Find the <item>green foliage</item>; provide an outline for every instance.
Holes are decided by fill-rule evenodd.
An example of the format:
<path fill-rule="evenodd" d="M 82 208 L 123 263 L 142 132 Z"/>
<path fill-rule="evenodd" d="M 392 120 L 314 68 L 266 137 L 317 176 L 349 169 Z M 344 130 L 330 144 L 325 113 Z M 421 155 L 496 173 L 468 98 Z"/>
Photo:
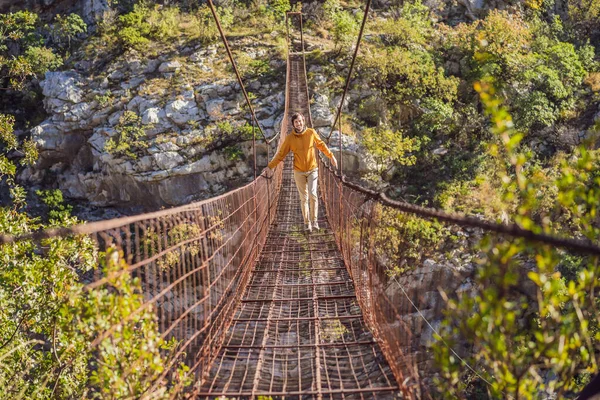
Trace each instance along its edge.
<path fill-rule="evenodd" d="M 322 8 L 323 10 L 323 15 L 326 21 L 333 23 L 336 15 L 342 10 L 339 0 L 326 0 L 323 4 Z"/>
<path fill-rule="evenodd" d="M 211 43 L 219 38 L 219 34 L 212 13 L 207 5 L 204 4 L 198 8 L 194 15 L 193 22 L 195 31 L 194 35 L 198 37 L 203 43 Z M 233 9 L 229 7 L 216 7 L 216 11 L 223 29 L 228 29 L 233 23 Z"/>
<path fill-rule="evenodd" d="M 229 146 L 224 148 L 223 150 L 226 155 L 228 160 L 232 161 L 236 161 L 241 160 L 244 154 L 240 147 L 235 145 L 233 146 Z"/>
<path fill-rule="evenodd" d="M 0 180 L 6 179 L 13 202 L 16 207 L 24 206 L 26 194 L 23 188 L 18 185 L 15 180 L 15 176 L 17 171 L 17 165 L 6 156 L 9 152 L 14 151 L 19 152 L 22 156 L 20 163 L 21 166 L 32 165 L 37 161 L 38 156 L 38 152 L 34 142 L 30 139 L 26 139 L 20 143 L 13 131 L 15 120 L 12 115 L 8 115 L 0 114 L 0 143 L 3 147 L 3 153 L 0 153 Z"/>
<path fill-rule="evenodd" d="M 263 77 L 268 75 L 272 75 L 274 72 L 271 67 L 268 59 L 258 58 L 252 58 L 245 52 L 234 52 L 234 57 L 238 70 L 243 78 L 248 79 L 254 79 L 259 77 Z"/>
<path fill-rule="evenodd" d="M 291 8 L 289 0 L 269 0 L 269 7 L 275 19 L 281 23 L 285 20 L 286 11 L 290 11 Z"/>
<path fill-rule="evenodd" d="M 402 118 L 404 107 L 414 107 L 415 99 L 431 98 L 430 104 L 443 102 L 452 104 L 456 99 L 459 80 L 454 77 L 447 77 L 442 67 L 437 67 L 435 57 L 426 50 L 422 49 L 411 50 L 400 46 L 391 46 L 386 48 L 372 50 L 362 61 L 362 67 L 366 74 L 369 74 L 374 85 L 380 88 L 385 93 L 384 98 L 390 106 L 389 111 L 398 118 Z"/>
<path fill-rule="evenodd" d="M 449 312 L 442 335 L 451 346 L 465 339 L 473 346 L 473 352 L 467 356 L 467 362 L 475 367 L 489 384 L 487 388 L 492 398 L 503 397 L 537 398 L 541 393 L 561 398 L 581 388 L 590 373 L 597 370 L 595 355 L 599 338 L 597 303 L 595 297 L 590 295 L 598 290 L 598 259 L 571 256 L 553 247 L 540 245 L 520 239 L 508 240 L 491 236 L 480 243 L 480 265 L 476 273 L 473 292 L 460 294 L 448 303 Z M 553 218 L 537 218 L 536 214 L 545 198 L 539 195 L 549 177 L 531 172 L 531 156 L 521 144 L 524 135 L 514 130 L 512 118 L 487 82 L 476 85 L 492 123 L 492 131 L 500 142 L 489 147 L 491 154 L 499 160 L 501 181 L 504 187 L 504 200 L 516 202 L 513 218 L 520 225 L 535 232 L 550 232 L 560 227 Z M 575 233 L 597 241 L 599 230 L 596 221 L 596 210 L 600 197 L 600 178 L 597 172 L 600 154 L 581 148 L 575 162 L 564 160 L 553 183 L 558 189 L 557 199 L 564 218 L 570 221 Z M 436 357 L 442 369 L 443 385 L 448 397 L 462 396 L 466 388 L 463 364 L 441 342 L 436 348 Z"/>
<path fill-rule="evenodd" d="M 404 137 L 401 131 L 394 131 L 384 127 L 380 126 L 378 127 L 365 129 L 362 133 L 362 142 L 369 154 L 375 160 L 378 176 L 371 178 L 376 180 L 380 179 L 380 175 L 384 173 L 396 163 L 402 165 L 413 166 L 417 158 L 410 153 L 419 148 L 419 142 L 413 138 Z"/>
<path fill-rule="evenodd" d="M 568 0 L 567 3 L 568 14 L 571 20 L 571 23 L 574 27 L 580 33 L 583 38 L 586 38 L 589 34 L 595 31 L 600 23 L 600 0 Z"/>
<path fill-rule="evenodd" d="M 592 66 L 593 50 L 587 45 L 578 50 L 570 43 L 560 41 L 559 37 L 564 36 L 561 21 L 556 18 L 548 23 L 538 20 L 527 22 L 520 14 L 510 14 L 505 11 L 492 11 L 485 19 L 467 26 L 463 25 L 450 34 L 450 46 L 471 60 L 467 78 L 473 82 L 488 76 L 494 78 L 496 84 L 512 102 L 511 109 L 518 127 L 526 132 L 532 128 L 539 128 L 551 125 L 560 119 L 570 119 L 575 113 L 576 98 L 587 73 L 586 68 Z"/>
<path fill-rule="evenodd" d="M 125 156 L 134 159 L 136 159 L 140 151 L 148 147 L 148 143 L 144 140 L 146 136 L 145 129 L 141 123 L 141 119 L 135 112 L 129 111 L 125 111 L 119 120 L 118 124 L 115 128 L 118 134 L 108 139 L 105 143 L 104 150 L 110 154 L 118 156 Z"/>
<path fill-rule="evenodd" d="M 392 266 L 389 271 L 390 274 L 397 275 L 417 267 L 422 260 L 438 252 L 440 247 L 449 236 L 449 230 L 442 224 L 433 220 L 427 220 L 386 207 L 380 207 L 378 211 L 381 224 L 376 227 L 374 231 L 375 248 L 378 254 L 385 259 L 385 264 Z"/>
<path fill-rule="evenodd" d="M 222 133 L 226 135 L 230 135 L 233 133 L 234 129 L 233 125 L 228 121 L 227 120 L 223 121 L 217 122 L 217 127 L 221 132 Z"/>
<path fill-rule="evenodd" d="M 35 31 L 36 25 L 38 22 L 38 15 L 29 11 L 20 11 L 15 13 L 0 14 L 0 52 L 7 52 L 9 43 L 21 43 L 27 46 L 30 45 L 39 45 L 41 39 Z"/>
<path fill-rule="evenodd" d="M 7 79 L 9 88 L 23 91 L 33 78 L 41 78 L 47 71 L 59 68 L 63 62 L 62 57 L 57 54 L 50 48 L 45 46 L 41 30 L 38 27 L 38 15 L 28 11 L 21 11 L 16 13 L 0 14 L 0 76 Z"/>
<path fill-rule="evenodd" d="M 150 49 L 150 44 L 154 42 L 163 43 L 171 43 L 175 39 L 185 34 L 189 36 L 196 36 L 207 42 L 213 41 L 218 35 L 209 6 L 203 5 L 193 14 L 182 13 L 178 6 L 167 6 L 153 5 L 143 1 L 135 4 L 132 11 L 119 17 L 119 26 L 116 32 L 117 37 L 124 47 L 144 51 Z M 216 8 L 223 28 L 227 29 L 234 20 L 231 8 Z"/>
<path fill-rule="evenodd" d="M 54 226 L 60 226 L 69 225 L 73 223 L 70 219 L 73 207 L 71 205 L 65 204 L 62 192 L 58 188 L 53 190 L 39 190 L 35 192 L 49 209 L 48 213 L 49 225 Z"/>
<path fill-rule="evenodd" d="M 422 133 L 425 135 L 438 134 L 442 135 L 454 131 L 455 115 L 454 107 L 450 104 L 440 99 L 432 97 L 425 97 L 420 105 L 424 112 L 415 122 L 415 127 L 417 131 Z"/>
<path fill-rule="evenodd" d="M 387 121 L 387 105 L 384 100 L 380 97 L 376 96 L 369 96 L 361 101 L 358 108 L 357 113 L 358 117 L 363 121 L 370 125 L 375 126 L 379 125 Z"/>
<path fill-rule="evenodd" d="M 333 18 L 333 28 L 332 30 L 334 43 L 338 50 L 340 52 L 352 44 L 356 39 L 359 29 L 359 23 L 351 13 L 347 11 L 343 10 L 336 12 Z"/>
<path fill-rule="evenodd" d="M 174 392 L 189 383 L 186 367 L 180 367 L 171 388 L 153 384 L 171 363 L 170 353 L 178 343 L 164 341 L 159 331 L 153 307 L 141 309 L 144 299 L 139 279 L 131 276 L 121 253 L 110 247 L 105 254 L 99 252 L 94 241 L 88 236 L 74 235 L 37 240 L 22 240 L 0 246 L 0 393 L 11 398 L 62 399 L 81 398 L 140 398 L 142 394 L 158 398 L 172 398 Z M 17 165 L 0 153 L 0 171 L 8 181 L 15 208 L 0 207 L 0 230 L 2 234 L 19 235 L 50 227 L 71 226 L 79 222 L 71 213 L 72 206 L 65 204 L 60 190 L 45 190 L 36 192 L 48 209 L 48 225 L 16 209 L 24 204 L 26 191 L 13 181 Z M 0 138 L 5 152 L 17 150 L 24 154 L 21 164 L 34 163 L 38 156 L 32 141 L 20 144 L 13 133 L 14 117 L 0 114 Z M 81 279 L 99 264 L 108 283 L 90 291 Z M 195 230 L 180 228 L 180 236 Z M 115 331 L 107 335 L 109 328 Z"/>
<path fill-rule="evenodd" d="M 154 311 L 150 308 L 138 311 L 143 302 L 140 281 L 123 272 L 127 266 L 118 251 L 110 248 L 106 254 L 99 254 L 88 236 L 46 239 L 41 242 L 43 254 L 32 241 L 22 241 L 0 247 L 0 340 L 3 345 L 0 349 L 0 390 L 3 394 L 21 398 L 57 399 L 80 398 L 137 398 L 146 391 L 159 398 L 170 398 L 169 390 L 160 386 L 149 392 L 150 386 L 163 371 L 169 360 L 162 352 L 172 349 L 174 345 L 161 339 Z M 1 232 L 22 233 L 42 227 L 36 219 L 32 219 L 25 214 L 2 208 L 0 212 L 0 228 Z M 90 291 L 80 282 L 80 275 L 92 269 L 101 260 L 108 260 L 103 266 L 103 275 L 109 277 L 109 283 L 101 288 Z M 116 325 L 120 327 L 110 336 L 99 340 L 99 347 L 91 347 L 91 343 L 105 333 L 107 329 Z M 68 225 L 78 221 L 71 217 L 61 222 Z M 52 194 L 50 202 L 58 204 L 58 196 Z"/>
<path fill-rule="evenodd" d="M 110 105 L 114 100 L 113 94 L 109 89 L 108 91 L 101 95 L 99 94 L 95 96 L 94 100 L 97 101 L 100 107 L 104 107 Z"/>
<path fill-rule="evenodd" d="M 87 32 L 87 25 L 79 15 L 73 13 L 67 16 L 56 15 L 54 22 L 49 28 L 50 33 L 55 41 L 59 46 L 63 46 L 66 44 L 69 49 L 71 46 L 71 41 L 78 35 Z"/>
<path fill-rule="evenodd" d="M 147 36 L 149 36 L 151 32 L 151 25 L 146 21 L 149 13 L 149 8 L 143 3 L 137 3 L 134 7 L 133 11 L 119 17 L 122 27 L 118 32 L 118 36 L 123 43 L 124 46 L 140 50 L 144 50 L 146 46 L 151 42 Z"/>

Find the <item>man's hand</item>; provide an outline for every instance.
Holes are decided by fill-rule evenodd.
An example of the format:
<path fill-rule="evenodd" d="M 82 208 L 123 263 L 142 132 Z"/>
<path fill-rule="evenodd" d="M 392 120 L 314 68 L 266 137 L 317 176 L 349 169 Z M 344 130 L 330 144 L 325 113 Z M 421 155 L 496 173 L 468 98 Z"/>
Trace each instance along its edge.
<path fill-rule="evenodd" d="M 332 155 L 331 160 L 331 162 L 335 169 L 337 169 L 338 165 L 337 160 L 334 155 Z"/>
<path fill-rule="evenodd" d="M 263 172 L 264 173 L 266 177 L 268 177 L 273 174 L 273 172 L 270 167 L 266 166 Z"/>

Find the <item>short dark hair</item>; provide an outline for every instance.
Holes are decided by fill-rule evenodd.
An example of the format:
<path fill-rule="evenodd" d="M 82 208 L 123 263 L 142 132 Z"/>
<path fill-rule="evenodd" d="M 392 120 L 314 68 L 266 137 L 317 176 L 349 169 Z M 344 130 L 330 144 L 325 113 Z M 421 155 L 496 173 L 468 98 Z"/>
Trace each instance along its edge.
<path fill-rule="evenodd" d="M 304 119 L 304 117 L 302 113 L 298 112 L 294 113 L 291 117 L 291 121 L 292 123 L 293 124 L 295 120 L 301 117 Z"/>

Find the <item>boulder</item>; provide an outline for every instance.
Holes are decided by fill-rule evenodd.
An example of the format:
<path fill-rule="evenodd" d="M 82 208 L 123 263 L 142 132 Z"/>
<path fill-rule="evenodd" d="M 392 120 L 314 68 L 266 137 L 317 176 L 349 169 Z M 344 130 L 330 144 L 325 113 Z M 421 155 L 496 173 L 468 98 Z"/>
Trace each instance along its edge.
<path fill-rule="evenodd" d="M 146 109 L 142 114 L 142 124 L 147 125 L 153 124 L 157 124 L 160 122 L 161 118 L 162 117 L 166 116 L 165 111 L 159 108 L 155 107 L 153 107 Z"/>
<path fill-rule="evenodd" d="M 214 121 L 222 119 L 223 113 L 223 106 L 224 100 L 222 99 L 214 99 L 216 100 L 212 100 L 205 102 L 205 104 L 206 110 L 210 119 Z"/>
<path fill-rule="evenodd" d="M 78 103 L 82 101 L 83 92 L 79 87 L 82 83 L 82 79 L 80 75 L 73 71 L 62 71 L 58 72 L 46 72 L 44 80 L 39 83 L 42 88 L 42 92 L 45 97 L 57 99 L 72 103 Z M 52 112 L 54 110 L 47 110 L 48 112 Z"/>
<path fill-rule="evenodd" d="M 159 72 L 163 73 L 167 73 L 174 72 L 178 70 L 182 67 L 182 65 L 179 61 L 175 60 L 171 61 L 163 62 L 159 67 Z"/>
<path fill-rule="evenodd" d="M 156 165 L 159 169 L 168 171 L 174 168 L 184 161 L 183 157 L 176 152 L 159 152 L 152 156 Z"/>
<path fill-rule="evenodd" d="M 200 117 L 198 108 L 194 100 L 180 99 L 169 102 L 165 108 L 165 113 L 166 117 L 173 121 L 175 124 L 180 125 L 186 124 L 189 121 L 198 121 Z"/>

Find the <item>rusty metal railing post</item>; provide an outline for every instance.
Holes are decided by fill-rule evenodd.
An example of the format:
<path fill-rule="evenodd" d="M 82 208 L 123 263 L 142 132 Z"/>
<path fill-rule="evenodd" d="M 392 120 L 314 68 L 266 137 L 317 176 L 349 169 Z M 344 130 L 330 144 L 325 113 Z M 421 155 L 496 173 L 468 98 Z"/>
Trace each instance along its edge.
<path fill-rule="evenodd" d="M 339 184 L 340 182 L 339 191 L 340 189 L 339 200 L 339 219 L 340 241 L 340 251 L 344 256 L 343 237 L 342 225 L 343 219 L 343 193 L 344 187 L 341 178 Z M 341 117 L 339 120 L 339 137 L 340 141 L 339 158 L 339 167 L 340 179 L 343 175 L 342 172 L 342 167 L 343 163 L 342 159 L 343 157 L 342 150 L 343 146 L 342 139 L 342 130 Z M 343 106 L 343 103 L 340 107 L 340 110 Z"/>
<path fill-rule="evenodd" d="M 252 144 L 253 148 L 253 160 L 254 164 L 253 166 L 254 174 L 254 180 L 256 180 L 257 176 L 257 167 L 256 148 L 256 144 L 255 125 L 254 120 L 252 120 L 252 128 L 253 140 Z"/>
<path fill-rule="evenodd" d="M 268 214 L 267 212 L 268 220 L 268 224 L 272 223 L 271 222 L 271 181 L 275 175 L 275 171 L 271 169 L 271 178 L 267 178 L 268 209 Z M 267 160 L 270 160 L 270 147 L 267 143 Z"/>
<path fill-rule="evenodd" d="M 289 21 L 288 14 L 286 11 L 286 38 L 288 50 L 289 53 L 290 46 L 290 42 L 289 25 Z"/>

